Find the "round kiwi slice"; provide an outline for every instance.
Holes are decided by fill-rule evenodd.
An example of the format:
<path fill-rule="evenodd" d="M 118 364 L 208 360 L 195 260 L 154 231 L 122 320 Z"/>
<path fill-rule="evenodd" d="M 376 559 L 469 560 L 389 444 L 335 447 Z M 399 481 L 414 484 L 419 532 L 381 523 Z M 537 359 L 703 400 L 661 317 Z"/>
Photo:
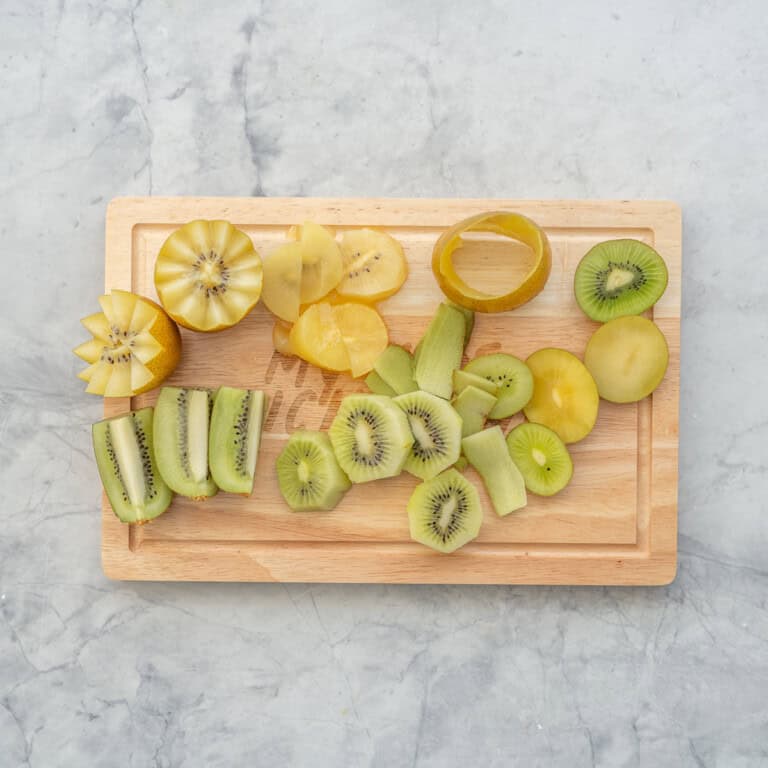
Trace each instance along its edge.
<path fill-rule="evenodd" d="M 651 246 L 634 239 L 619 239 L 600 243 L 592 248 L 582 259 L 576 269 L 574 281 L 574 291 L 577 302 L 587 316 L 599 322 L 606 322 L 616 317 L 640 314 L 657 302 L 667 286 L 668 274 L 666 265 L 662 258 Z"/>
<path fill-rule="evenodd" d="M 573 464 L 566 446 L 554 431 L 542 425 L 528 422 L 520 424 L 509 433 L 506 439 L 507 445 L 511 458 L 522 474 L 526 487 L 530 492 L 543 496 L 552 496 L 567 486 L 571 479 L 573 471 Z"/>
<path fill-rule="evenodd" d="M 329 438 L 325 433 L 313 431 L 298 431 L 292 434 L 276 461 L 276 469 L 280 491 L 289 507 L 294 511 L 331 510 L 336 506 L 351 485 L 349 480 L 338 464 Z"/>
<path fill-rule="evenodd" d="M 442 553 L 450 553 L 477 537 L 481 526 L 483 515 L 479 495 L 475 486 L 454 469 L 450 469 L 435 477 L 417 486 L 412 495 L 407 506 L 410 534 L 412 539 Z"/>
<path fill-rule="evenodd" d="M 444 399 L 423 391 L 415 391 L 395 397 L 394 401 L 407 415 L 414 441 L 404 466 L 406 471 L 424 480 L 431 479 L 457 461 L 460 455 L 462 434 L 462 419 L 453 407 Z"/>
<path fill-rule="evenodd" d="M 596 381 L 599 394 L 605 400 L 618 403 L 636 402 L 651 394 L 661 382 L 667 369 L 669 355 L 667 342 L 662 332 L 652 321 L 640 316 L 630 316 L 615 319 L 600 327 L 590 339 L 585 350 L 584 363 Z"/>
<path fill-rule="evenodd" d="M 414 441 L 406 414 L 391 398 L 383 395 L 354 394 L 344 398 L 329 430 L 329 435 L 338 463 L 354 484 L 398 475 L 402 470 Z"/>
<path fill-rule="evenodd" d="M 497 385 L 498 389 L 496 393 L 497 401 L 488 415 L 489 419 L 503 419 L 518 412 L 527 405 L 533 394 L 534 384 L 531 372 L 525 363 L 512 355 L 501 353 L 496 353 L 478 357 L 471 361 L 465 366 L 464 371 L 483 377 Z"/>

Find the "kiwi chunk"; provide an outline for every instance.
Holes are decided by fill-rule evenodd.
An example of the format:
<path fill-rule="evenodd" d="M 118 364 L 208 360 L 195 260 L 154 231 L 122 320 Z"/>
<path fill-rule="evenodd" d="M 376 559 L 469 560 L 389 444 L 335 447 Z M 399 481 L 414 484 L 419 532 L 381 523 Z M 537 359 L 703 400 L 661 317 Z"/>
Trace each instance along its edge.
<path fill-rule="evenodd" d="M 418 485 L 414 491 L 407 506 L 410 534 L 412 539 L 442 553 L 450 553 L 477 537 L 482 523 L 482 507 L 477 489 L 456 470 L 450 469 L 435 477 Z"/>
<path fill-rule="evenodd" d="M 265 409 L 265 396 L 263 392 L 222 386 L 217 392 L 211 416 L 208 451 L 210 472 L 213 480 L 220 489 L 234 493 L 248 495 L 252 492 Z"/>
<path fill-rule="evenodd" d="M 399 475 L 409 455 L 413 440 L 407 416 L 389 397 L 378 395 L 353 394 L 344 398 L 329 430 L 329 435 L 338 463 L 354 484 Z"/>
<path fill-rule="evenodd" d="M 462 419 L 462 437 L 466 437 L 480 431 L 484 428 L 486 419 L 497 402 L 497 398 L 486 391 L 471 385 L 463 389 L 453 402 L 453 407 Z"/>
<path fill-rule="evenodd" d="M 95 423 L 92 428 L 94 451 L 101 480 L 114 513 L 123 523 L 144 523 L 161 515 L 170 505 L 172 493 L 157 470 L 153 446 L 153 408 L 149 407 L 125 415 Z"/>
<path fill-rule="evenodd" d="M 595 321 L 606 322 L 616 317 L 640 314 L 656 303 L 665 291 L 668 280 L 668 272 L 664 260 L 653 248 L 642 242 L 634 239 L 617 239 L 596 244 L 582 259 L 576 269 L 574 280 L 574 291 L 577 302 L 586 315 Z"/>
<path fill-rule="evenodd" d="M 499 387 L 496 383 L 486 378 L 464 370 L 456 370 L 453 375 L 454 389 L 455 394 L 459 395 L 467 386 L 473 386 L 484 391 L 489 393 L 495 397 L 498 393 Z"/>
<path fill-rule="evenodd" d="M 350 481 L 337 462 L 330 439 L 325 433 L 314 431 L 298 431 L 292 434 L 276 461 L 276 469 L 280 491 L 289 507 L 294 511 L 331 510 L 337 505 L 351 485 Z"/>
<path fill-rule="evenodd" d="M 153 422 L 154 436 L 154 448 L 158 470 L 169 487 L 177 493 L 198 500 L 202 500 L 216 494 L 218 489 L 211 476 L 208 463 L 208 446 L 210 418 L 215 394 L 210 389 L 198 388 L 163 387 L 155 407 Z"/>
<path fill-rule="evenodd" d="M 409 352 L 399 345 L 389 345 L 374 363 L 374 370 L 379 376 L 396 394 L 400 395 L 417 390 L 418 386 L 414 380 L 414 368 L 413 359 Z"/>
<path fill-rule="evenodd" d="M 413 437 L 413 443 L 404 466 L 406 471 L 424 480 L 431 479 L 450 466 L 458 459 L 460 452 L 462 429 L 461 418 L 448 402 L 427 392 L 418 391 L 395 397 L 394 402 L 406 413 Z"/>
<path fill-rule="evenodd" d="M 663 380 L 668 364 L 669 354 L 667 342 L 662 332 L 652 321 L 640 316 L 627 316 L 612 320 L 599 328 L 590 339 L 585 350 L 584 362 L 595 381 L 599 395 L 606 400 L 618 403 L 636 402 L 651 394 Z"/>
<path fill-rule="evenodd" d="M 366 384 L 372 393 L 381 395 L 394 396 L 397 394 L 394 389 L 387 384 L 375 370 L 369 373 L 365 380 Z"/>
<path fill-rule="evenodd" d="M 573 474 L 573 463 L 565 444 L 554 431 L 542 425 L 528 422 L 518 425 L 508 435 L 506 441 L 511 458 L 522 474 L 526 487 L 530 492 L 543 496 L 552 496 L 567 486 Z"/>
<path fill-rule="evenodd" d="M 461 366 L 466 325 L 464 315 L 458 310 L 445 304 L 441 304 L 431 322 L 420 344 L 415 370 L 415 379 L 420 389 L 449 400 L 453 389 L 453 371 Z"/>
<path fill-rule="evenodd" d="M 462 313 L 465 323 L 464 338 L 463 345 L 465 349 L 470 341 L 475 322 L 475 312 L 472 310 L 461 306 L 449 300 L 446 304 Z"/>
<path fill-rule="evenodd" d="M 527 499 L 525 483 L 520 471 L 514 463 L 508 451 L 501 428 L 496 426 L 481 431 L 462 440 L 462 450 L 468 461 L 478 472 L 482 478 L 497 514 L 502 517 L 527 505 Z"/>
<path fill-rule="evenodd" d="M 497 402 L 489 414 L 490 419 L 502 419 L 513 415 L 526 406 L 533 394 L 534 384 L 531 372 L 526 364 L 521 360 L 509 354 L 503 353 L 495 353 L 475 358 L 465 366 L 464 371 L 484 378 L 497 385 Z"/>

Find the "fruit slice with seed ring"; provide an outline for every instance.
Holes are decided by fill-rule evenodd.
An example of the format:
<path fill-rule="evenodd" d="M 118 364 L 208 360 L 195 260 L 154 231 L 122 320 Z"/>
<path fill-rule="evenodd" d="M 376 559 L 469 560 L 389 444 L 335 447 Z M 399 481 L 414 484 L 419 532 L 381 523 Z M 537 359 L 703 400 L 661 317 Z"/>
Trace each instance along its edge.
<path fill-rule="evenodd" d="M 550 496 L 559 492 L 569 484 L 573 473 L 573 464 L 566 446 L 554 431 L 542 425 L 528 422 L 518 425 L 508 434 L 506 441 L 511 458 L 522 474 L 526 487 L 530 492 L 544 496 Z"/>
<path fill-rule="evenodd" d="M 341 295 L 368 303 L 373 303 L 385 299 L 398 291 L 407 278 L 408 268 L 403 249 L 399 242 L 385 233 L 370 229 L 360 229 L 344 232 L 341 241 L 341 250 L 343 266 L 343 276 L 335 291 Z"/>

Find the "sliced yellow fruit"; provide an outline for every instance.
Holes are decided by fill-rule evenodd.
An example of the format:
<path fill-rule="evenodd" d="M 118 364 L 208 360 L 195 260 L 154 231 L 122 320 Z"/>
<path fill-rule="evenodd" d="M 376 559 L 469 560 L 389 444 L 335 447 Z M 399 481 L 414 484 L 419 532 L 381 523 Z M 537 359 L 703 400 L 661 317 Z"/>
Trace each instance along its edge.
<path fill-rule="evenodd" d="M 264 266 L 264 281 L 262 299 L 267 308 L 280 319 L 290 323 L 294 322 L 299 318 L 300 298 L 300 289 L 302 277 L 302 246 L 294 241 L 283 245 L 265 259 Z"/>
<path fill-rule="evenodd" d="M 289 333 L 289 347 L 296 355 L 317 366 L 331 371 L 346 371 L 350 369 L 350 357 L 331 305 L 326 303 L 318 303 L 310 306 L 301 314 Z"/>
<path fill-rule="evenodd" d="M 226 221 L 197 220 L 188 223 L 173 232 L 161 247 L 155 266 L 155 285 L 160 300 L 168 314 L 180 324 L 193 330 L 209 332 L 225 329 L 239 322 L 258 302 L 262 288 L 262 262 L 249 236 Z"/>
<path fill-rule="evenodd" d="M 349 355 L 350 367 L 350 372 L 353 377 L 358 377 L 369 373 L 373 368 L 376 361 L 388 346 L 388 334 L 387 329 L 380 315 L 374 309 L 362 304 L 354 303 L 347 303 L 334 306 L 333 313 Z"/>
<path fill-rule="evenodd" d="M 290 356 L 294 354 L 290 345 L 290 338 L 291 325 L 277 318 L 273 327 L 272 337 L 273 339 L 273 344 L 276 351 L 283 355 Z"/>
<path fill-rule="evenodd" d="M 533 396 L 523 410 L 528 421 L 541 424 L 553 430 L 566 443 L 576 442 L 584 438 L 593 428 L 598 415 L 599 399 L 597 387 L 592 376 L 585 366 L 576 356 L 565 350 L 546 347 L 534 353 L 525 361 L 534 378 Z"/>
<path fill-rule="evenodd" d="M 332 231 L 325 227 L 312 222 L 306 222 L 302 225 L 294 225 L 288 231 L 288 237 L 300 244 L 302 255 L 302 266 L 300 300 L 301 304 L 307 304 L 318 301 L 336 287 L 342 277 L 342 259 L 340 249 Z"/>
<path fill-rule="evenodd" d="M 370 229 L 345 231 L 341 241 L 341 250 L 344 273 L 341 281 L 336 288 L 337 293 L 344 297 L 370 303 L 382 300 L 396 293 L 406 280 L 408 273 L 407 262 L 401 244 L 386 233 Z"/>
<path fill-rule="evenodd" d="M 465 308 L 480 312 L 492 313 L 510 310 L 522 305 L 536 296 L 544 287 L 551 271 L 551 248 L 546 234 L 535 222 L 520 214 L 502 211 L 484 213 L 465 219 L 444 232 L 434 246 L 432 260 L 433 273 L 443 293 L 454 302 Z M 534 252 L 534 264 L 519 286 L 504 294 L 494 295 L 472 288 L 457 273 L 452 261 L 453 253 L 463 245 L 461 234 L 478 231 L 499 234 L 523 243 Z"/>
<path fill-rule="evenodd" d="M 111 295 L 98 298 L 103 311 L 83 318 L 82 323 L 94 337 L 75 348 L 74 353 L 90 365 L 77 375 L 88 383 L 86 392 L 112 397 L 123 397 L 136 395 L 158 386 L 175 368 L 181 355 L 181 340 L 177 326 L 161 307 L 151 300 L 126 291 L 113 290 Z"/>

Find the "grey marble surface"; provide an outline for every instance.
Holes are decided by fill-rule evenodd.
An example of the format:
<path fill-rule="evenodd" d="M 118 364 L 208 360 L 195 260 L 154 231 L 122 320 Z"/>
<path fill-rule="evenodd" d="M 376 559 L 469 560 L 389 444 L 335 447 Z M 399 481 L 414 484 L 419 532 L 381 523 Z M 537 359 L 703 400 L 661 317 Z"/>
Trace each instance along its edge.
<path fill-rule="evenodd" d="M 607 2 L 283 2 L 1 0 L 0 9 L 0 228 L 6 293 L 0 308 L 0 766 L 681 766 L 736 768 L 768 765 L 768 448 L 768 302 L 766 189 L 768 133 L 768 29 L 762 0 Z M 685 253 L 678 579 L 669 587 L 652 589 L 124 584 L 106 581 L 99 565 L 98 481 L 88 435 L 101 403 L 83 393 L 71 347 L 83 336 L 77 318 L 91 310 L 102 286 L 104 206 L 116 194 L 150 194 L 671 198 L 683 204 Z"/>

